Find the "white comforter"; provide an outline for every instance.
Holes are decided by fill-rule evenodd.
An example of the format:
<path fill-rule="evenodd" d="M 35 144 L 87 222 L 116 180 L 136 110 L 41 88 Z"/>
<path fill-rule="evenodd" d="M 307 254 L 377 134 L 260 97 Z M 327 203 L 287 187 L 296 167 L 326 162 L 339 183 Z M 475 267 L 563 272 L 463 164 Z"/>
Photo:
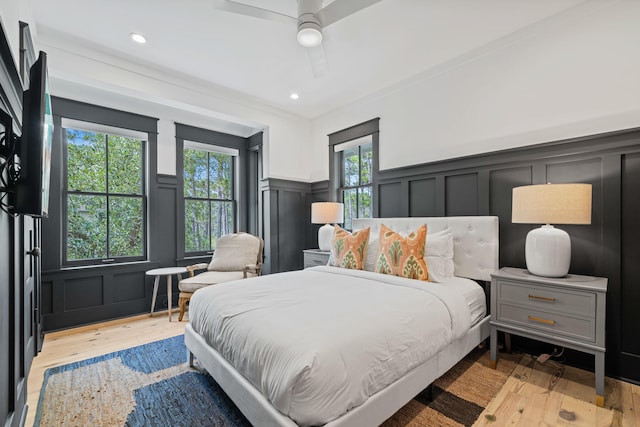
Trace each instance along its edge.
<path fill-rule="evenodd" d="M 190 305 L 190 324 L 200 335 L 269 399 L 275 407 L 301 425 L 321 425 L 340 416 L 430 358 L 450 342 L 466 334 L 470 326 L 469 309 L 464 298 L 443 284 L 422 282 L 374 273 L 321 266 L 309 269 L 220 284 L 199 290 L 193 295 Z"/>

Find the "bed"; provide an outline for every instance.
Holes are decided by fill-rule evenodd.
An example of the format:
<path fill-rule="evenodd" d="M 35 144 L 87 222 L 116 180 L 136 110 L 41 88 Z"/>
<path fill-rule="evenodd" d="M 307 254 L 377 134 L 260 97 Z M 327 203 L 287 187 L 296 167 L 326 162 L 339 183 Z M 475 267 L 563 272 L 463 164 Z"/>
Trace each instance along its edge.
<path fill-rule="evenodd" d="M 370 227 L 372 236 L 377 236 L 382 223 L 399 232 L 409 232 L 426 223 L 430 234 L 448 229 L 453 236 L 453 264 L 456 276 L 439 283 L 428 283 L 363 271 L 356 271 L 324 266 L 294 272 L 282 273 L 206 288 L 193 295 L 190 308 L 190 321 L 184 332 L 191 365 L 194 357 L 212 376 L 252 424 L 259 426 L 325 425 L 329 427 L 379 425 L 460 360 L 489 335 L 489 318 L 486 314 L 485 296 L 482 288 L 472 281 L 490 281 L 490 274 L 498 268 L 498 217 L 435 217 L 431 218 L 394 218 L 354 220 L 354 229 Z"/>

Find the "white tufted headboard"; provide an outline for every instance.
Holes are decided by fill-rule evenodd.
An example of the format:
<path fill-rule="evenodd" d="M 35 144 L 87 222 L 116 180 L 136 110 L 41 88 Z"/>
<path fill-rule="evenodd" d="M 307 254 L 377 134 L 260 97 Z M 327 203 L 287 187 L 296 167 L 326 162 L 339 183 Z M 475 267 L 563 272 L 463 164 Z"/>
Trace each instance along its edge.
<path fill-rule="evenodd" d="M 454 255 L 455 275 L 477 280 L 491 281 L 490 274 L 499 269 L 499 226 L 498 217 L 492 216 L 470 216 L 466 217 L 424 217 L 353 219 L 353 230 L 371 227 L 371 236 L 378 236 L 380 228 L 380 224 L 384 224 L 395 231 L 409 233 L 423 224 L 427 224 L 427 235 L 449 228 L 453 234 L 454 244 Z"/>

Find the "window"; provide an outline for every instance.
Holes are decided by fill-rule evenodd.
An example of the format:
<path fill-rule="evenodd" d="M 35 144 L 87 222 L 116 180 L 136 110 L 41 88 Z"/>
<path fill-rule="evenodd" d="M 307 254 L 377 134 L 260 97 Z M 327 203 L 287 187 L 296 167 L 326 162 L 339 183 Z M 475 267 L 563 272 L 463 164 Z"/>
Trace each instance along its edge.
<path fill-rule="evenodd" d="M 66 208 L 64 262 L 68 265 L 96 264 L 105 262 L 142 260 L 146 258 L 145 133 L 137 132 L 63 119 L 63 139 L 65 143 L 64 169 L 66 178 L 64 189 Z"/>
<path fill-rule="evenodd" d="M 372 201 L 373 183 L 373 145 L 371 135 L 364 138 L 337 145 L 333 148 L 340 157 L 340 179 L 339 194 L 344 204 L 344 228 L 352 230 L 352 218 L 371 218 L 373 211 Z"/>
<path fill-rule="evenodd" d="M 328 135 L 330 152 L 329 167 L 329 184 L 330 192 L 329 199 L 344 202 L 344 228 L 351 230 L 353 218 L 371 218 L 378 215 L 377 193 L 376 182 L 378 174 L 379 118 L 375 118 Z"/>
<path fill-rule="evenodd" d="M 194 255 L 207 253 L 214 250 L 218 237 L 235 231 L 235 212 L 236 208 L 235 197 L 234 167 L 237 156 L 237 150 L 210 146 L 204 144 L 185 141 L 183 153 L 183 172 L 185 235 L 185 254 Z"/>

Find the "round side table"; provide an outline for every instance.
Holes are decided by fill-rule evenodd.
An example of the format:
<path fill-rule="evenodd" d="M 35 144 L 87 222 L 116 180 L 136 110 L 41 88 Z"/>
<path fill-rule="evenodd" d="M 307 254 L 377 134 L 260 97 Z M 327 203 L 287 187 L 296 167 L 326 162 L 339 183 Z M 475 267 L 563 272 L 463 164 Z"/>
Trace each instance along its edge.
<path fill-rule="evenodd" d="M 167 281 L 168 309 L 169 320 L 171 323 L 172 307 L 172 275 L 177 275 L 179 281 L 182 279 L 182 274 L 188 273 L 186 267 L 168 267 L 166 268 L 158 268 L 146 271 L 146 276 L 155 276 L 150 315 L 153 315 L 157 293 L 159 282 L 161 276 L 167 276 Z"/>

